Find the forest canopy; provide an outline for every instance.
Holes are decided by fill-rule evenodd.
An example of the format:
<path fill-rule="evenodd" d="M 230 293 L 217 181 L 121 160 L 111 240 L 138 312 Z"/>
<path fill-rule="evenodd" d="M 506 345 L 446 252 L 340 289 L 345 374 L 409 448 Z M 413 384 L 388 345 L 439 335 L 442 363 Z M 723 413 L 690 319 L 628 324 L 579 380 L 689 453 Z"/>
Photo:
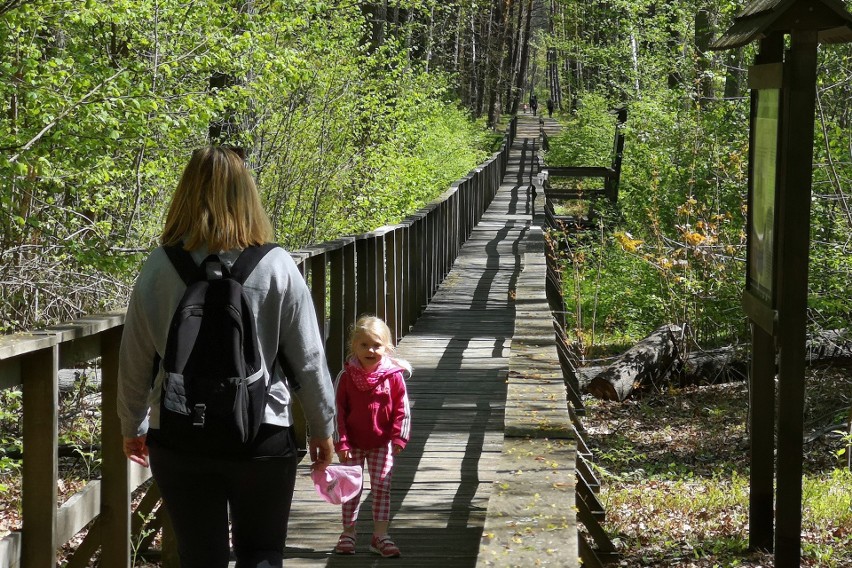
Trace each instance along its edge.
<path fill-rule="evenodd" d="M 0 300 L 2 331 L 25 329 L 123 305 L 141 257 L 156 244 L 165 205 L 191 149 L 212 142 L 244 146 L 275 224 L 277 239 L 290 249 L 394 223 L 431 200 L 490 153 L 501 123 L 535 92 L 542 103 L 550 98 L 566 128 L 545 159 L 552 164 L 599 165 L 608 161 L 614 105 L 629 110 L 617 227 L 601 244 L 569 258 L 578 288 L 566 294 L 580 341 L 594 344 L 597 331 L 638 335 L 670 320 L 735 335 L 745 330 L 738 300 L 743 287 L 745 200 L 748 158 L 748 94 L 744 76 L 754 57 L 755 45 L 719 52 L 707 49 L 744 5 L 742 1 L 436 0 L 347 1 L 343 0 L 118 0 L 59 3 L 42 0 L 0 1 L 0 98 L 4 111 L 0 124 Z M 811 320 L 826 328 L 842 328 L 850 317 L 846 292 L 852 276 L 849 250 L 852 222 L 849 194 L 852 160 L 852 48 L 845 44 L 819 46 L 811 264 Z M 608 264 L 612 274 L 643 274 L 638 282 L 596 278 L 596 267 Z"/>
<path fill-rule="evenodd" d="M 637 339 L 667 321 L 687 324 L 697 345 L 748 339 L 748 331 L 739 298 L 744 290 L 748 171 L 749 93 L 746 83 L 747 68 L 755 62 L 756 42 L 724 51 L 710 51 L 710 42 L 725 31 L 745 2 L 653 2 L 589 2 L 558 0 L 551 3 L 553 15 L 548 40 L 548 96 L 556 96 L 567 117 L 563 135 L 553 141 L 545 161 L 555 165 L 608 165 L 614 119 L 609 110 L 618 105 L 629 109 L 618 209 L 609 212 L 611 234 L 587 235 L 572 243 L 567 259 L 566 297 L 577 342 L 586 347 L 601 343 L 604 336 Z M 852 168 L 852 49 L 849 44 L 822 44 L 818 51 L 809 287 L 809 324 L 812 337 L 822 330 L 848 329 L 851 316 L 848 290 L 852 279 L 850 184 Z"/>
<path fill-rule="evenodd" d="M 485 3 L 428 0 L 373 3 L 311 0 L 121 0 L 73 2 L 10 0 L 0 3 L 0 102 L 4 110 L 0 125 L 0 267 L 1 332 L 34 327 L 122 306 L 142 255 L 156 245 L 165 206 L 191 150 L 207 143 L 227 143 L 245 148 L 281 244 L 291 249 L 397 222 L 444 191 L 492 152 L 495 135 L 484 123 L 487 50 L 476 51 L 480 41 L 486 44 L 492 15 Z M 475 78 L 460 86 L 460 76 Z"/>

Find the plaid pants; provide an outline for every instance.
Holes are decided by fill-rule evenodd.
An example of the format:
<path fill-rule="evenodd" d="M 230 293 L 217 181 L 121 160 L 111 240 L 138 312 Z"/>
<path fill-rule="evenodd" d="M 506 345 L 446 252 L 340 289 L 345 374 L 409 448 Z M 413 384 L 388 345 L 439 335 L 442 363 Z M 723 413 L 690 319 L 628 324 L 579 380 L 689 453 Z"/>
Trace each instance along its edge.
<path fill-rule="evenodd" d="M 391 442 L 387 446 L 369 450 L 351 449 L 352 460 L 345 461 L 344 465 L 357 465 L 363 468 L 366 461 L 373 501 L 372 508 L 374 521 L 388 521 L 390 517 L 391 485 L 393 458 Z M 357 520 L 363 491 L 363 484 L 362 490 L 352 499 L 342 504 L 342 520 L 344 526 L 353 526 Z"/>

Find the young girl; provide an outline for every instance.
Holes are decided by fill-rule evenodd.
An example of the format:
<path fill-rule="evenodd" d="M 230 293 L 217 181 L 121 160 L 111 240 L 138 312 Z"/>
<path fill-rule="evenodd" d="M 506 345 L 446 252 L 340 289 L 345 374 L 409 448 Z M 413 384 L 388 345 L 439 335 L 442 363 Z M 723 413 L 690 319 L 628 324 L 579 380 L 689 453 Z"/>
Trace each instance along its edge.
<path fill-rule="evenodd" d="M 400 557 L 400 551 L 388 535 L 391 478 L 394 456 L 400 453 L 408 442 L 410 430 L 410 408 L 404 379 L 411 374 L 411 366 L 405 361 L 391 357 L 393 346 L 390 330 L 383 320 L 373 316 L 361 316 L 352 328 L 350 343 L 350 356 L 335 382 L 337 410 L 336 430 L 334 434 L 335 449 L 341 464 L 363 466 L 366 459 L 373 498 L 374 529 L 370 547 L 371 551 L 384 557 Z M 342 505 L 343 531 L 334 550 L 338 554 L 355 554 L 356 524 L 362 493 L 356 496 Z"/>

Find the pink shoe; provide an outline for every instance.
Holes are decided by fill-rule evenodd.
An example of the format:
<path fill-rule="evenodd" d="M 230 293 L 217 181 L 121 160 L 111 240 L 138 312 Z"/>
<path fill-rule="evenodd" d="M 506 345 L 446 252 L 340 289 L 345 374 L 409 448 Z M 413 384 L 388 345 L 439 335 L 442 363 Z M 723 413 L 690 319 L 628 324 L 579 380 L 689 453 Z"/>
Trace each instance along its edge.
<path fill-rule="evenodd" d="M 355 550 L 356 538 L 354 534 L 344 532 L 339 537 L 337 544 L 334 549 L 334 553 L 344 555 L 351 555 L 355 554 Z"/>
<path fill-rule="evenodd" d="M 385 558 L 400 557 L 401 554 L 398 548 L 390 538 L 388 535 L 378 536 L 374 535 L 371 540 L 370 551 L 380 555 Z"/>

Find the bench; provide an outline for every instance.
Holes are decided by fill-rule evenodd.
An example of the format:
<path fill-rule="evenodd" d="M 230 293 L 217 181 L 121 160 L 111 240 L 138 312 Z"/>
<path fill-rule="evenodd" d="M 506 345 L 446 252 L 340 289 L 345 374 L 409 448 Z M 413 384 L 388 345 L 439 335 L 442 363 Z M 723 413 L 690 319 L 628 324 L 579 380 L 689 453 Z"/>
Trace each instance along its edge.
<path fill-rule="evenodd" d="M 622 160 L 625 138 L 622 127 L 627 119 L 627 108 L 619 107 L 612 110 L 616 117 L 615 132 L 610 166 L 544 166 L 543 185 L 546 199 L 564 200 L 577 199 L 594 199 L 602 196 L 607 198 L 613 203 L 617 203 Z M 582 187 L 580 181 L 585 179 L 593 179 L 600 180 L 596 187 Z M 547 150 L 549 146 L 549 138 L 542 128 L 542 149 Z M 565 179 L 574 180 L 567 183 L 568 187 L 563 187 L 561 182 L 558 187 L 553 187 L 555 181 Z"/>

